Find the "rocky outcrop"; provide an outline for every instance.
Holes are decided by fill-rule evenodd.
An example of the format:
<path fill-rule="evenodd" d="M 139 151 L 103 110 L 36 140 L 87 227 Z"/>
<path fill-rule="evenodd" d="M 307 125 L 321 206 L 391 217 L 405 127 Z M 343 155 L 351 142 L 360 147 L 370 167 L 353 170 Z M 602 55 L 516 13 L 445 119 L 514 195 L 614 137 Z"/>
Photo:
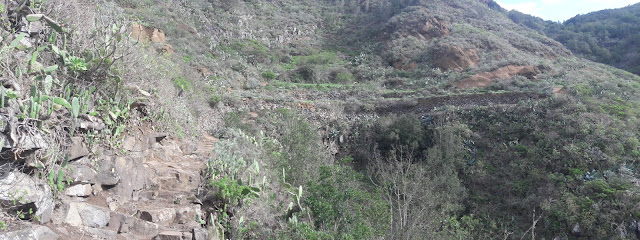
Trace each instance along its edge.
<path fill-rule="evenodd" d="M 133 23 L 130 28 L 131 37 L 140 41 L 146 41 L 156 43 L 163 43 L 166 41 L 166 37 L 165 32 L 161 30 L 156 28 L 148 27 L 137 23 Z"/>
<path fill-rule="evenodd" d="M 434 54 L 433 65 L 443 70 L 451 70 L 462 71 L 467 69 L 471 67 L 475 67 L 479 60 L 476 50 L 472 49 L 463 49 L 457 46 L 443 46 L 434 50 Z"/>
<path fill-rule="evenodd" d="M 32 177 L 23 173 L 17 172 L 10 172 L 5 178 L 0 180 L 0 205 L 4 209 L 12 212 L 21 211 L 25 213 L 33 212 L 36 217 L 40 218 L 41 222 L 46 222 L 50 221 L 52 212 L 54 206 L 53 195 L 49 186 L 44 181 Z"/>
<path fill-rule="evenodd" d="M 109 210 L 94 206 L 86 203 L 80 202 L 70 202 L 65 222 L 66 223 L 72 226 L 84 226 L 92 228 L 102 228 L 106 226 L 109 222 L 110 217 Z"/>
<path fill-rule="evenodd" d="M 511 65 L 502 67 L 490 72 L 486 72 L 477 74 L 467 78 L 463 79 L 455 84 L 456 87 L 460 89 L 473 88 L 483 88 L 487 87 L 496 80 L 504 79 L 508 79 L 517 76 L 523 76 L 528 79 L 533 80 L 537 79 L 537 75 L 539 74 L 539 70 L 533 66 L 520 66 Z"/>
<path fill-rule="evenodd" d="M 173 47 L 165 42 L 167 38 L 163 30 L 156 28 L 144 26 L 137 23 L 133 23 L 129 29 L 130 37 L 138 41 L 149 42 L 153 44 L 157 52 L 161 54 L 171 54 L 175 51 Z"/>
<path fill-rule="evenodd" d="M 2 233 L 0 235 L 0 240 L 12 240 L 16 239 L 23 240 L 55 240 L 59 239 L 59 235 L 57 234 L 47 227 L 43 226 L 33 226 L 18 231 Z"/>

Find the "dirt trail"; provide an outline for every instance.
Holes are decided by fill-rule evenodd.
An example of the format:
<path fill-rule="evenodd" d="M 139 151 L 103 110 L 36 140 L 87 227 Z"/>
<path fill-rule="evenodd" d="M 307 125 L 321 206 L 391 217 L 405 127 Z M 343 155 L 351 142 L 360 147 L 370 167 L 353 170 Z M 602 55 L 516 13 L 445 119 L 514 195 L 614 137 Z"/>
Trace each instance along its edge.
<path fill-rule="evenodd" d="M 457 95 L 444 96 L 406 100 L 387 102 L 381 104 L 377 106 L 376 111 L 379 114 L 400 113 L 423 112 L 428 112 L 440 107 L 449 106 L 488 106 L 506 104 L 516 104 L 521 101 L 536 100 L 547 98 L 547 95 L 538 93 L 524 92 L 520 93 L 511 92 L 507 93 L 485 93 L 479 94 Z"/>

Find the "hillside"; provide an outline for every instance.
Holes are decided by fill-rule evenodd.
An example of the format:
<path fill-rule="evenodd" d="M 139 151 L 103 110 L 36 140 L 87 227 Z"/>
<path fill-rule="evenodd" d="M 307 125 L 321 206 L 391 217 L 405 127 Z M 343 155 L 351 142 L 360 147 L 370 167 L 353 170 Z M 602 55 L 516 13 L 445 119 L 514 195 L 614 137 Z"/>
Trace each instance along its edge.
<path fill-rule="evenodd" d="M 590 60 L 610 65 L 636 74 L 640 74 L 640 56 L 638 55 L 640 39 L 638 23 L 640 22 L 640 4 L 635 4 L 624 8 L 605 10 L 577 16 L 566 21 L 561 24 L 540 19 L 513 11 L 509 13 L 510 18 L 515 21 L 536 30 L 544 33 L 548 36 L 562 43 L 575 54 Z"/>
<path fill-rule="evenodd" d="M 9 1 L 2 8 L 2 30 L 0 111 L 2 146 L 0 180 L 0 239 L 67 239 L 87 237 L 94 239 L 591 239 L 638 239 L 640 182 L 637 166 L 640 155 L 640 76 L 578 57 L 561 43 L 544 35 L 543 30 L 521 25 L 491 0 L 400 0 L 244 1 L 236 0 L 146 1 L 122 0 L 112 1 L 50 0 L 45 2 Z"/>

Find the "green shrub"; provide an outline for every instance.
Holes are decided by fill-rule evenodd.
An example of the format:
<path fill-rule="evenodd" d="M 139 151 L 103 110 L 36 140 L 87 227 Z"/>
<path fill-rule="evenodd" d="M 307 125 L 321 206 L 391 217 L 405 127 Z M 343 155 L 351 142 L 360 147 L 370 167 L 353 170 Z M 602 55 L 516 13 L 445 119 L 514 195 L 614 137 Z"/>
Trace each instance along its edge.
<path fill-rule="evenodd" d="M 259 188 L 246 185 L 243 184 L 242 180 L 233 180 L 227 176 L 210 181 L 210 186 L 217 191 L 217 194 L 224 199 L 224 201 L 228 203 L 233 205 L 237 205 L 246 199 L 251 198 L 255 198 L 259 197 L 258 192 L 260 192 Z"/>
<path fill-rule="evenodd" d="M 334 239 L 371 239 L 383 236 L 389 225 L 390 216 L 388 212 L 387 202 L 382 197 L 381 189 L 376 189 L 364 183 L 365 179 L 362 174 L 347 166 L 321 166 L 319 179 L 308 183 L 309 196 L 304 201 L 304 205 L 309 207 L 318 229 L 331 234 Z"/>
<path fill-rule="evenodd" d="M 341 73 L 337 73 L 335 77 L 335 82 L 342 83 L 351 83 L 355 81 L 355 79 L 354 75 L 349 72 L 339 72 Z"/>
<path fill-rule="evenodd" d="M 215 94 L 211 96 L 208 100 L 209 105 L 212 107 L 213 107 L 217 106 L 220 101 L 221 101 L 222 97 L 220 95 L 216 94 Z"/>
<path fill-rule="evenodd" d="M 267 80 L 272 80 L 276 79 L 277 76 L 276 75 L 274 72 L 268 71 L 269 72 L 264 72 L 262 73 L 262 77 Z"/>
<path fill-rule="evenodd" d="M 179 76 L 173 80 L 174 86 L 180 89 L 180 90 L 187 91 L 192 89 L 192 83 L 184 77 L 183 76 Z"/>

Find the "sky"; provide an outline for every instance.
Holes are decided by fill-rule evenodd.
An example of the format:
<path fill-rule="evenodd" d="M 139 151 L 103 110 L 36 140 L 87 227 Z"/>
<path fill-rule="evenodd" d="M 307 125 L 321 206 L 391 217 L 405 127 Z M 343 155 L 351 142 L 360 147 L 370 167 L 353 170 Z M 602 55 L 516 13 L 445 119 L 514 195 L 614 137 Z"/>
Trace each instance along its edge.
<path fill-rule="evenodd" d="M 606 9 L 620 8 L 640 2 L 640 0 L 496 0 L 502 7 L 508 10 L 516 10 L 521 12 L 539 17 L 546 20 L 557 21 L 564 21 L 579 14 L 584 14 L 595 11 Z"/>

